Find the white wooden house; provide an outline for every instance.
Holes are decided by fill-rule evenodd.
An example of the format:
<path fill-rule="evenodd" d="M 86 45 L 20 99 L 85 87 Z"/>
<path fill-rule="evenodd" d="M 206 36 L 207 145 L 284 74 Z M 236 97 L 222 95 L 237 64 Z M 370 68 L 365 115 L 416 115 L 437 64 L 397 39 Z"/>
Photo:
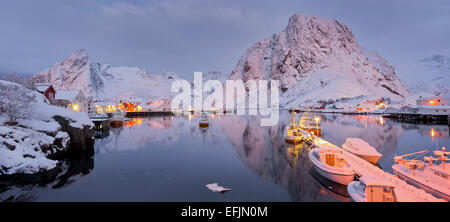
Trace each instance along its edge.
<path fill-rule="evenodd" d="M 64 107 L 75 111 L 88 112 L 88 109 L 89 101 L 85 96 L 82 91 L 78 90 L 57 90 L 56 93 L 55 98 L 53 103 L 54 105 Z"/>

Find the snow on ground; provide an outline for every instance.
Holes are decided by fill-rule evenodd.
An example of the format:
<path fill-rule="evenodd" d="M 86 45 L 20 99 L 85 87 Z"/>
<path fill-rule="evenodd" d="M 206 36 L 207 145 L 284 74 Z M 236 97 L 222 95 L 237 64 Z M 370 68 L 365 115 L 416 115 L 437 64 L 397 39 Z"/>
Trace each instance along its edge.
<path fill-rule="evenodd" d="M 45 154 L 40 147 L 46 146 L 51 147 L 55 139 L 54 138 L 43 133 L 32 130 L 19 127 L 12 127 L 0 126 L 0 166 L 1 164 L 0 174 L 13 174 L 17 173 L 30 174 L 36 173 L 42 170 L 50 170 L 57 166 L 58 161 L 47 159 Z M 65 137 L 66 142 L 69 135 L 59 135 Z"/>
<path fill-rule="evenodd" d="M 72 111 L 61 107 L 51 106 L 45 97 L 39 93 L 23 88 L 28 92 L 33 93 L 35 97 L 35 101 L 30 104 L 32 112 L 27 118 L 22 119 L 18 119 L 18 124 L 15 126 L 6 125 L 7 118 L 2 112 L 0 116 L 0 174 L 33 174 L 45 170 L 54 169 L 57 165 L 58 161 L 49 159 L 48 156 L 60 150 L 66 149 L 70 139 L 69 135 L 65 132 L 59 131 L 61 127 L 59 123 L 52 118 L 55 116 L 60 116 L 68 120 L 71 126 L 76 128 L 89 127 L 93 127 L 93 123 L 89 119 L 86 113 Z M 15 84 L 0 80 L 0 84 Z"/>

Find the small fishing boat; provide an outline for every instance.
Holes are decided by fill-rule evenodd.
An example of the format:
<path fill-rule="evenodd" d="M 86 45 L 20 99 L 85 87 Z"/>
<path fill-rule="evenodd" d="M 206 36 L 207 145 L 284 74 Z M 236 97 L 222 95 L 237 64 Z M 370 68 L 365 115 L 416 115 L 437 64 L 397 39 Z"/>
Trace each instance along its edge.
<path fill-rule="evenodd" d="M 318 117 L 313 118 L 309 116 L 304 116 L 300 119 L 299 123 L 299 127 L 302 129 L 312 133 L 317 136 L 321 136 L 322 134 L 322 130 L 320 120 L 320 118 Z"/>
<path fill-rule="evenodd" d="M 285 141 L 289 143 L 300 143 L 302 140 L 302 136 L 300 132 L 299 133 L 298 125 L 297 125 L 295 117 L 296 113 L 294 111 L 293 113 L 293 117 L 289 125 L 286 129 L 285 137 Z"/>
<path fill-rule="evenodd" d="M 335 182 L 340 184 L 347 185 L 353 181 L 355 176 L 355 173 L 345 159 L 342 150 L 332 147 L 327 147 L 323 146 L 321 147 L 315 148 L 310 151 L 308 156 L 317 172 L 324 177 Z"/>
<path fill-rule="evenodd" d="M 382 155 L 373 147 L 365 141 L 359 138 L 347 138 L 345 143 L 342 146 L 343 149 L 360 157 L 364 159 L 373 164 L 376 164 Z"/>
<path fill-rule="evenodd" d="M 209 127 L 209 120 L 207 114 L 203 112 L 201 116 L 200 123 L 199 121 L 199 126 L 203 128 Z"/>
<path fill-rule="evenodd" d="M 395 191 L 395 185 L 388 181 L 384 180 L 380 178 L 375 178 L 366 176 L 362 176 L 358 181 L 351 182 L 347 187 L 348 194 L 349 194 L 353 201 L 358 202 L 398 202 L 397 197 Z"/>
<path fill-rule="evenodd" d="M 119 128 L 123 126 L 124 124 L 124 114 L 121 112 L 115 112 L 113 116 L 110 119 L 110 126 L 114 128 Z"/>
<path fill-rule="evenodd" d="M 441 150 L 437 150 L 433 152 L 437 158 L 432 156 L 424 157 L 424 161 L 412 159 L 405 159 L 405 157 L 429 152 L 425 150 L 409 154 L 394 157 L 395 164 L 392 167 L 394 172 L 398 177 L 415 186 L 424 190 L 437 197 L 450 201 L 450 166 L 446 166 L 446 163 L 449 159 L 450 152 L 446 152 L 445 147 Z M 439 161 L 440 165 L 434 163 L 434 161 Z"/>

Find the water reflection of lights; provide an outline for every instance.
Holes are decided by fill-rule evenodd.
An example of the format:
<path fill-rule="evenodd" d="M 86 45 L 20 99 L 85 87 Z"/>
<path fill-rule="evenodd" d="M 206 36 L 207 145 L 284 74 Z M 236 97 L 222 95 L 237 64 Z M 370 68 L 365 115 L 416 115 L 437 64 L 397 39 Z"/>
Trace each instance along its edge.
<path fill-rule="evenodd" d="M 124 125 L 127 127 L 131 127 L 137 125 L 142 125 L 143 121 L 143 119 L 141 118 L 133 118 L 132 120 L 126 121 Z"/>
<path fill-rule="evenodd" d="M 384 118 L 380 116 L 381 117 L 377 118 L 377 122 L 382 125 L 386 124 L 385 123 L 385 122 Z"/>
<path fill-rule="evenodd" d="M 433 127 L 430 131 L 430 136 L 435 137 L 436 135 L 436 133 Z"/>

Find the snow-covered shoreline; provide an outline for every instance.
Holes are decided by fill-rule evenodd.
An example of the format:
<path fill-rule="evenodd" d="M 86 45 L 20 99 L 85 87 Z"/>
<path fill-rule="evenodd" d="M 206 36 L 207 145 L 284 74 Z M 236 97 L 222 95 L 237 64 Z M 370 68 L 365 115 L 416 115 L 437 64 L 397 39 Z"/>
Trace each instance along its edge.
<path fill-rule="evenodd" d="M 22 175 L 42 174 L 48 172 L 55 171 L 61 165 L 58 158 L 69 152 L 71 145 L 75 144 L 78 146 L 83 143 L 87 143 L 92 137 L 93 124 L 86 113 L 76 112 L 63 108 L 50 105 L 45 97 L 39 93 L 28 89 L 18 84 L 0 80 L 0 86 L 11 85 L 20 87 L 23 92 L 32 94 L 35 100 L 29 104 L 31 112 L 24 118 L 18 119 L 16 124 L 8 124 L 8 119 L 4 113 L 0 113 L 0 179 L 4 178 L 18 178 Z"/>

